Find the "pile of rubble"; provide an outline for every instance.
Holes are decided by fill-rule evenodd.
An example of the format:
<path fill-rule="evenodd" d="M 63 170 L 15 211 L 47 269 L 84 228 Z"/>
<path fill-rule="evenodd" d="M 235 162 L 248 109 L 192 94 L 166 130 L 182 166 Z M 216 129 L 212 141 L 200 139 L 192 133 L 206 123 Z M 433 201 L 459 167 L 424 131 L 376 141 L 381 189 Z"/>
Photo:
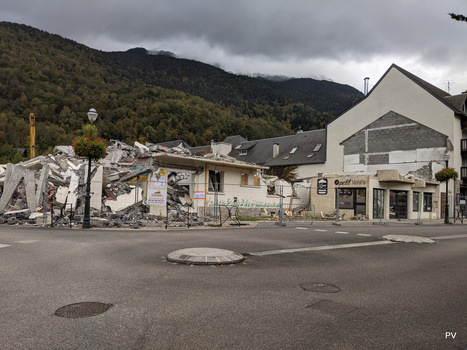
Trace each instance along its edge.
<path fill-rule="evenodd" d="M 88 160 L 76 157 L 71 146 L 57 146 L 51 155 L 38 157 L 16 164 L 0 165 L 0 189 L 2 189 L 0 200 L 0 223 L 23 224 L 82 225 L 86 190 Z M 190 155 L 191 151 L 181 144 L 174 147 L 166 147 L 159 145 L 144 146 L 136 141 L 134 147 L 112 139 L 107 156 L 91 166 L 91 225 L 104 227 L 121 226 L 163 225 L 168 223 L 159 215 L 150 215 L 140 177 L 154 173 L 158 168 L 149 155 L 155 152 L 161 152 Z M 181 223 L 189 221 L 191 225 L 203 222 L 192 207 L 193 202 L 189 195 L 188 188 L 179 183 L 186 179 L 187 174 L 182 172 L 167 174 L 167 201 L 168 205 L 167 216 L 169 221 Z"/>

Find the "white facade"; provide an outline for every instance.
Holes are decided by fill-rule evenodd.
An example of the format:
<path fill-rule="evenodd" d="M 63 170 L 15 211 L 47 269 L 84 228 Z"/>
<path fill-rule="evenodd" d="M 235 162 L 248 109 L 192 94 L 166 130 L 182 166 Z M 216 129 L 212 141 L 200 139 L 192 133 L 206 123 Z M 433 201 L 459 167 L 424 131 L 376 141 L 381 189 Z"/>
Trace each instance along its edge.
<path fill-rule="evenodd" d="M 366 218 L 374 218 L 374 189 L 380 189 L 384 195 L 384 219 L 395 217 L 392 212 L 399 206 L 398 197 L 403 197 L 404 204 L 402 217 L 411 219 L 440 217 L 444 202 L 444 183 L 441 187 L 434 179 L 434 174 L 445 167 L 445 158 L 449 156 L 449 166 L 455 168 L 459 173 L 462 166 L 461 141 L 463 137 L 462 120 L 466 118 L 463 108 L 456 108 L 447 97 L 451 96 L 399 67 L 393 65 L 365 98 L 340 116 L 329 123 L 326 128 L 326 163 L 319 165 L 302 166 L 300 170 L 302 177 L 306 172 L 312 177 L 312 187 L 316 188 L 317 184 L 313 185 L 314 181 L 320 178 L 358 177 L 370 174 L 364 186 L 343 186 L 349 189 L 340 193 L 350 196 L 360 189 L 366 189 L 357 193 L 365 193 Z M 337 204 L 335 188 L 330 191 L 327 199 L 318 196 L 312 188 L 312 198 L 317 203 L 325 203 L 324 211 Z M 453 180 L 449 182 L 450 215 L 453 216 L 454 200 L 459 191 Z M 357 213 L 356 204 L 349 212 Z M 421 210 L 414 210 L 415 205 L 420 205 Z M 384 171 L 385 178 L 377 173 Z M 362 210 L 363 204 L 359 203 L 359 209 Z M 424 208 L 423 199 L 427 202 Z"/>

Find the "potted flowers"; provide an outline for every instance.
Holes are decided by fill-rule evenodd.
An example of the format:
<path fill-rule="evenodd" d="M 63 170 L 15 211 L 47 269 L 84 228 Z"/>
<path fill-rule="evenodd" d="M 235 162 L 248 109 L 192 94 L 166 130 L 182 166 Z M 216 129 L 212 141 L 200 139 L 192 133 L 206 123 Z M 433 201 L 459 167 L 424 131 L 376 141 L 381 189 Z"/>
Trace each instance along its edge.
<path fill-rule="evenodd" d="M 94 160 L 97 160 L 105 156 L 107 152 L 107 147 L 106 140 L 101 138 L 97 137 L 97 129 L 94 125 L 88 124 L 83 127 L 83 135 L 76 137 L 73 141 L 72 145 L 74 152 L 77 156 L 83 157 Z"/>
<path fill-rule="evenodd" d="M 435 174 L 435 179 L 440 182 L 445 182 L 450 180 L 451 179 L 455 180 L 458 178 L 458 174 L 453 168 L 447 167 L 446 167 Z"/>

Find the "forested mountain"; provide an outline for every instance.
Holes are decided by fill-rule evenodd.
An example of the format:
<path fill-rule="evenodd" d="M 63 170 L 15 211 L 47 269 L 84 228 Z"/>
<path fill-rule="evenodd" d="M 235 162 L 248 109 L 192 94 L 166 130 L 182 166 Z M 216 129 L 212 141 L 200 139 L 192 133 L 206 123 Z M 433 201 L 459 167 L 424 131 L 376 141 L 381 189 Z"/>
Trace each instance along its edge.
<path fill-rule="evenodd" d="M 230 135 L 239 134 L 248 139 L 272 137 L 290 134 L 300 128 L 304 130 L 321 128 L 337 113 L 349 107 L 360 94 L 357 90 L 345 85 L 307 80 L 304 86 L 301 79 L 277 82 L 231 74 L 213 66 L 190 60 L 177 58 L 167 52 L 157 55 L 150 54 L 143 48 L 132 49 L 125 52 L 105 52 L 91 49 L 79 43 L 28 26 L 0 21 L 0 163 L 10 161 L 15 157 L 16 148 L 28 148 L 29 142 L 28 114 L 32 112 L 36 115 L 36 154 L 48 153 L 57 144 L 69 144 L 87 121 L 86 113 L 92 106 L 100 113 L 96 123 L 102 137 L 131 143 L 135 141 L 159 142 L 182 139 L 193 146 L 207 144 L 213 139 L 221 140 Z"/>

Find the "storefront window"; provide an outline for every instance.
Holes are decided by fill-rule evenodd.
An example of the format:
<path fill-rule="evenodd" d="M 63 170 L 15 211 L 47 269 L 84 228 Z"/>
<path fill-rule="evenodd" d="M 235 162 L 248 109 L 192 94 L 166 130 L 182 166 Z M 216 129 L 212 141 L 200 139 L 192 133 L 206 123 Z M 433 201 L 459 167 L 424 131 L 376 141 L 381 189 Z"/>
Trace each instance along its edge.
<path fill-rule="evenodd" d="M 424 212 L 431 212 L 432 210 L 432 193 L 424 193 Z"/>
<path fill-rule="evenodd" d="M 342 209 L 353 209 L 354 207 L 354 190 L 352 189 L 339 189 L 339 208 Z"/>
<path fill-rule="evenodd" d="M 414 212 L 418 212 L 419 210 L 419 198 L 420 193 L 418 192 L 413 192 L 413 210 Z"/>
<path fill-rule="evenodd" d="M 354 215 L 366 215 L 366 189 L 362 188 L 358 189 L 354 188 L 340 188 L 338 191 L 338 199 L 339 209 L 354 209 Z"/>
<path fill-rule="evenodd" d="M 383 218 L 384 216 L 384 190 L 380 189 L 374 189 L 373 192 L 373 218 Z"/>

